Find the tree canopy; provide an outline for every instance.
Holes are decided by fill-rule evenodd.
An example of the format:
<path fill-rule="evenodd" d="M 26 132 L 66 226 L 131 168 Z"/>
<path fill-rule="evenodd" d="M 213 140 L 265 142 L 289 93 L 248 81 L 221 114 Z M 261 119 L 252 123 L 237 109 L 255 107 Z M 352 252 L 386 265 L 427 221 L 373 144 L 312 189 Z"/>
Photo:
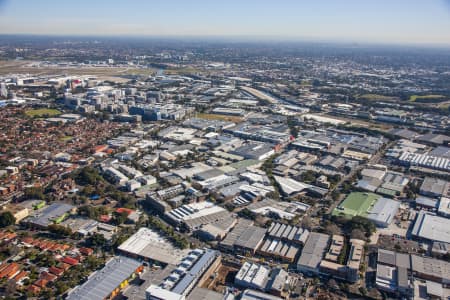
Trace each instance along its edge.
<path fill-rule="evenodd" d="M 2 228 L 13 225 L 15 224 L 16 220 L 14 216 L 11 212 L 7 211 L 5 212 L 0 213 L 0 228 Z"/>

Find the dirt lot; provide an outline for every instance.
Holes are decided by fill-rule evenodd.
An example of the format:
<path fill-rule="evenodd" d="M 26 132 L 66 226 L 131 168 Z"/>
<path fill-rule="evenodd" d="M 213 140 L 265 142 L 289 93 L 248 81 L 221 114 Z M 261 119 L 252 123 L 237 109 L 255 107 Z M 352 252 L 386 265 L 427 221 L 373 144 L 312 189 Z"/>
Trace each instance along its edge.
<path fill-rule="evenodd" d="M 231 284 L 234 283 L 234 278 L 238 271 L 238 269 L 236 268 L 224 265 L 221 265 L 215 273 L 215 277 L 214 278 L 210 278 L 206 280 L 202 287 L 202 288 L 206 288 L 219 292 L 223 292 L 227 283 Z"/>

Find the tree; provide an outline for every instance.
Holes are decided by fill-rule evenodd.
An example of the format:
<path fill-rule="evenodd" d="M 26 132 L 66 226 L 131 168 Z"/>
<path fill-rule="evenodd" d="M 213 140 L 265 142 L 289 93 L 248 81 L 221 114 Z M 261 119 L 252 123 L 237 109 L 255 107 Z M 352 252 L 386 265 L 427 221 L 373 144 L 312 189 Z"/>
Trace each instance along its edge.
<path fill-rule="evenodd" d="M 240 217 L 252 220 L 255 220 L 255 214 L 253 212 L 246 208 L 243 209 L 238 212 L 238 214 Z"/>
<path fill-rule="evenodd" d="M 303 172 L 300 177 L 302 182 L 310 183 L 315 181 L 317 176 L 317 173 L 311 170 L 306 170 L 308 171 Z"/>
<path fill-rule="evenodd" d="M 152 216 L 149 216 L 148 223 L 149 228 L 154 228 L 162 232 L 169 237 L 169 238 L 174 245 L 182 249 L 188 248 L 189 244 L 189 243 L 187 239 L 183 236 L 179 235 L 174 232 L 172 227 L 166 225 L 161 221 L 159 219 Z"/>
<path fill-rule="evenodd" d="M 7 211 L 6 212 L 0 213 L 0 228 L 2 228 L 13 225 L 16 223 L 16 220 L 14 216 L 11 212 Z"/>
<path fill-rule="evenodd" d="M 339 287 L 336 281 L 337 280 L 335 280 L 332 278 L 328 280 L 327 285 L 329 289 L 334 290 L 338 289 Z"/>
<path fill-rule="evenodd" d="M 312 226 L 312 222 L 310 218 L 311 217 L 305 216 L 304 216 L 301 223 L 302 227 L 307 229 L 310 230 L 311 230 Z"/>
<path fill-rule="evenodd" d="M 81 185 L 91 185 L 96 186 L 99 182 L 103 181 L 103 177 L 101 176 L 97 170 L 91 167 L 86 167 L 80 170 L 81 171 L 76 172 L 72 175 L 76 182 Z"/>
<path fill-rule="evenodd" d="M 348 223 L 349 226 L 351 231 L 358 229 L 364 231 L 366 237 L 370 237 L 372 233 L 376 232 L 376 227 L 374 223 L 370 221 L 365 218 L 358 216 L 354 216 Z"/>
<path fill-rule="evenodd" d="M 114 212 L 113 214 L 113 218 L 114 222 L 116 225 L 120 225 L 126 222 L 128 217 L 128 213 L 125 211 L 123 211 L 119 213 L 118 212 Z"/>
<path fill-rule="evenodd" d="M 444 260 L 450 263 L 450 254 L 448 251 L 447 253 L 443 255 L 443 260 Z"/>
<path fill-rule="evenodd" d="M 325 228 L 325 232 L 328 234 L 333 235 L 340 234 L 340 229 L 336 224 L 332 223 L 328 224 Z"/>
<path fill-rule="evenodd" d="M 89 185 L 88 185 L 84 187 L 82 191 L 83 194 L 89 196 L 93 195 L 95 192 L 95 190 L 93 186 Z"/>
<path fill-rule="evenodd" d="M 356 239 L 358 239 L 365 240 L 366 238 L 364 231 L 363 231 L 359 229 L 355 229 L 351 231 L 351 238 Z"/>
<path fill-rule="evenodd" d="M 105 207 L 101 206 L 97 207 L 86 205 L 87 206 L 82 206 L 78 208 L 78 214 L 83 216 L 87 216 L 89 218 L 94 219 L 98 219 L 101 215 L 105 215 L 109 213 L 108 212 Z"/>
<path fill-rule="evenodd" d="M 367 293 L 367 289 L 364 287 L 359 287 L 359 292 L 360 290 L 361 295 L 365 296 Z"/>
<path fill-rule="evenodd" d="M 299 131 L 297 127 L 296 126 L 294 117 L 288 117 L 287 120 L 287 124 L 290 130 L 290 134 L 295 138 L 297 138 Z"/>
<path fill-rule="evenodd" d="M 87 239 L 86 242 L 88 245 L 89 246 L 102 247 L 106 246 L 107 242 L 107 241 L 103 235 L 101 234 L 95 233 Z"/>
<path fill-rule="evenodd" d="M 6 283 L 5 291 L 7 295 L 12 295 L 17 291 L 16 286 L 16 282 L 13 280 L 8 280 L 7 285 Z"/>
<path fill-rule="evenodd" d="M 344 241 L 342 249 L 338 257 L 337 261 L 338 263 L 343 265 L 345 263 L 347 256 L 348 248 L 348 244 L 345 242 Z"/>
<path fill-rule="evenodd" d="M 24 192 L 24 197 L 27 199 L 38 199 L 42 200 L 45 199 L 45 194 L 44 196 L 42 188 L 34 187 L 28 187 L 30 188 L 26 188 Z"/>
<path fill-rule="evenodd" d="M 60 237 L 68 237 L 72 234 L 72 230 L 70 228 L 63 226 L 55 224 L 52 224 L 48 226 L 48 230 L 52 233 L 53 233 Z"/>
<path fill-rule="evenodd" d="M 55 284 L 56 292 L 59 295 L 61 295 L 65 293 L 69 288 L 69 287 L 65 282 L 61 281 L 57 281 Z"/>
<path fill-rule="evenodd" d="M 339 200 L 341 195 L 339 191 L 335 189 L 336 190 L 333 190 L 331 195 L 333 200 L 334 202 L 335 200 L 335 202 Z"/>

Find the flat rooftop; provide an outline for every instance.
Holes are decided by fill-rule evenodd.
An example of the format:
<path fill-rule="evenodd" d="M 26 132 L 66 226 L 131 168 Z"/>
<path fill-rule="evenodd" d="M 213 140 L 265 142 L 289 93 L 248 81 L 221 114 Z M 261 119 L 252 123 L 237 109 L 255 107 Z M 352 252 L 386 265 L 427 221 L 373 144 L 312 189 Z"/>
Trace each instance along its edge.
<path fill-rule="evenodd" d="M 311 232 L 309 236 L 302 251 L 301 255 L 296 266 L 311 269 L 317 269 L 319 265 L 322 260 L 327 248 L 330 239 L 330 235 L 315 232 Z"/>
<path fill-rule="evenodd" d="M 53 223 L 58 218 L 72 210 L 74 206 L 68 204 L 62 203 L 54 203 L 49 206 L 43 209 L 39 214 L 26 220 L 29 222 L 43 227 L 45 227 Z"/>
<path fill-rule="evenodd" d="M 432 241 L 437 241 L 441 242 L 450 243 L 450 219 L 438 216 L 428 213 L 424 211 L 420 211 L 417 217 L 416 221 L 412 230 L 412 235 L 417 236 L 415 237 L 426 239 Z"/>
<path fill-rule="evenodd" d="M 176 264 L 180 262 L 182 258 L 188 254 L 188 250 L 183 250 L 176 248 L 166 239 L 157 233 L 147 228 L 140 228 L 138 232 L 133 235 L 118 247 L 119 250 L 131 254 L 137 255 L 144 258 L 168 264 Z"/>
<path fill-rule="evenodd" d="M 141 264 L 141 263 L 136 260 L 127 257 L 117 256 L 107 262 L 104 268 L 92 274 L 86 282 L 82 285 L 77 287 L 71 292 L 67 298 L 67 300 L 102 300 L 106 298 L 125 280 L 131 276 Z"/>

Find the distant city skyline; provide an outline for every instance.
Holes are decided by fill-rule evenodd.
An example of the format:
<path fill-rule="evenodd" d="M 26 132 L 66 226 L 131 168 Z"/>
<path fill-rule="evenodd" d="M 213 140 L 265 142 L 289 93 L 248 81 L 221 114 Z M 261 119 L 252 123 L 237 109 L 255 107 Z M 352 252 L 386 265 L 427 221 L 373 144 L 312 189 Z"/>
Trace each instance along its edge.
<path fill-rule="evenodd" d="M 0 34 L 78 35 L 113 36 L 207 37 L 246 37 L 259 39 L 306 40 L 404 44 L 435 44 L 450 45 L 450 0 L 366 0 L 344 0 L 340 1 L 324 0 L 311 1 L 269 0 L 230 0 L 226 1 L 190 0 L 141 1 L 137 0 L 117 1 L 97 0 L 59 1 L 41 0 L 37 1 L 17 0 L 0 0 Z"/>

